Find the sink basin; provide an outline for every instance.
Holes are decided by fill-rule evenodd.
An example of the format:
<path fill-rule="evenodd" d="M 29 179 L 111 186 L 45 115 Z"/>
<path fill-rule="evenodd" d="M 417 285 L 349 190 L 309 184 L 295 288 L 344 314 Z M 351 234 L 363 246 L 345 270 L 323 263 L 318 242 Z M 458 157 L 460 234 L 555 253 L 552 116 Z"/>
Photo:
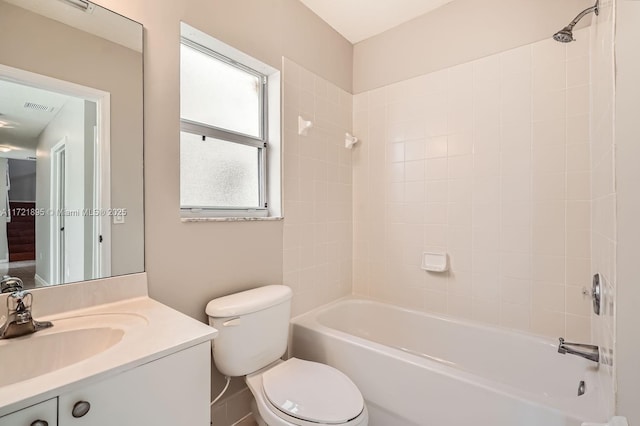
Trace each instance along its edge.
<path fill-rule="evenodd" d="M 12 339 L 0 340 L 0 387 L 9 385 L 43 375 L 82 361 L 104 352 L 120 342 L 125 334 L 127 328 L 147 322 L 144 318 L 137 315 L 120 314 L 114 315 L 102 314 L 61 318 L 52 320 L 54 327 L 30 335 Z"/>

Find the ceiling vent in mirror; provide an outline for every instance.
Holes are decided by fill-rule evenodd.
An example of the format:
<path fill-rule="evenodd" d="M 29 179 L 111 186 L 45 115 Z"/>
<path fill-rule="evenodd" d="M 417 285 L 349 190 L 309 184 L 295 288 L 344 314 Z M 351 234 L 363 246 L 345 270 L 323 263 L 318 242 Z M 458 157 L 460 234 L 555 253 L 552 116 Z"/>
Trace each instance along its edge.
<path fill-rule="evenodd" d="M 24 108 L 39 111 L 48 112 L 52 112 L 55 108 L 40 104 L 29 102 L 25 102 L 24 107 Z"/>

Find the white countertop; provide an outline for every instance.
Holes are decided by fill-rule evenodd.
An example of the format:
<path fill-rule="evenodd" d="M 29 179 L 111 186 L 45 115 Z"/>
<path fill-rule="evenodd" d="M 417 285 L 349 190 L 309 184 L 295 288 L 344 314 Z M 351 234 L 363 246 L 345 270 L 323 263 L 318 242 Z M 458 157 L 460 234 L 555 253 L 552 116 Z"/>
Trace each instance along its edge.
<path fill-rule="evenodd" d="M 7 414 L 72 390 L 104 379 L 198 344 L 210 341 L 218 334 L 217 330 L 172 309 L 145 296 L 71 311 L 62 312 L 43 317 L 34 317 L 39 321 L 53 321 L 54 327 L 20 339 L 25 339 L 46 332 L 55 333 L 55 322 L 66 318 L 105 315 L 126 316 L 130 321 L 121 340 L 113 346 L 98 354 L 76 363 L 49 373 L 0 388 L 0 416 Z M 0 371 L 11 368 L 11 365 L 3 365 L 0 358 Z M 8 345 L 12 344 L 10 339 L 1 342 Z"/>

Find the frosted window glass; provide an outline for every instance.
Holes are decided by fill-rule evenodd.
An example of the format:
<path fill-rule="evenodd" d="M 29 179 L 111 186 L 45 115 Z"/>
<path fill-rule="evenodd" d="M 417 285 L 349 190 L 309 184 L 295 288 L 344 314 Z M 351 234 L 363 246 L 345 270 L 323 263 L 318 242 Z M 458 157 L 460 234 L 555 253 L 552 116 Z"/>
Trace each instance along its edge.
<path fill-rule="evenodd" d="M 261 82 L 259 77 L 249 73 L 211 56 L 203 53 L 181 43 L 181 118 L 209 125 L 258 138 L 261 138 Z"/>
<path fill-rule="evenodd" d="M 180 185 L 181 207 L 259 207 L 259 148 L 239 144 L 208 137 L 203 141 L 201 136 L 188 133 L 181 131 L 180 156 Z"/>

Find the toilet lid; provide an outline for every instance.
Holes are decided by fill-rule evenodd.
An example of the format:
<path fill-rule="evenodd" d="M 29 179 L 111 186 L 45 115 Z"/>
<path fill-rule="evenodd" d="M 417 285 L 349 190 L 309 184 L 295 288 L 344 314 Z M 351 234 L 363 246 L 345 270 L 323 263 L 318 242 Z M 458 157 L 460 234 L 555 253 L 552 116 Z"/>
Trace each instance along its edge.
<path fill-rule="evenodd" d="M 264 393 L 272 404 L 287 415 L 306 421 L 329 424 L 337 424 L 344 423 L 358 416 L 364 408 L 363 398 L 359 390 L 347 376 L 333 367 L 323 364 L 292 358 L 270 369 L 263 374 L 263 385 Z"/>

